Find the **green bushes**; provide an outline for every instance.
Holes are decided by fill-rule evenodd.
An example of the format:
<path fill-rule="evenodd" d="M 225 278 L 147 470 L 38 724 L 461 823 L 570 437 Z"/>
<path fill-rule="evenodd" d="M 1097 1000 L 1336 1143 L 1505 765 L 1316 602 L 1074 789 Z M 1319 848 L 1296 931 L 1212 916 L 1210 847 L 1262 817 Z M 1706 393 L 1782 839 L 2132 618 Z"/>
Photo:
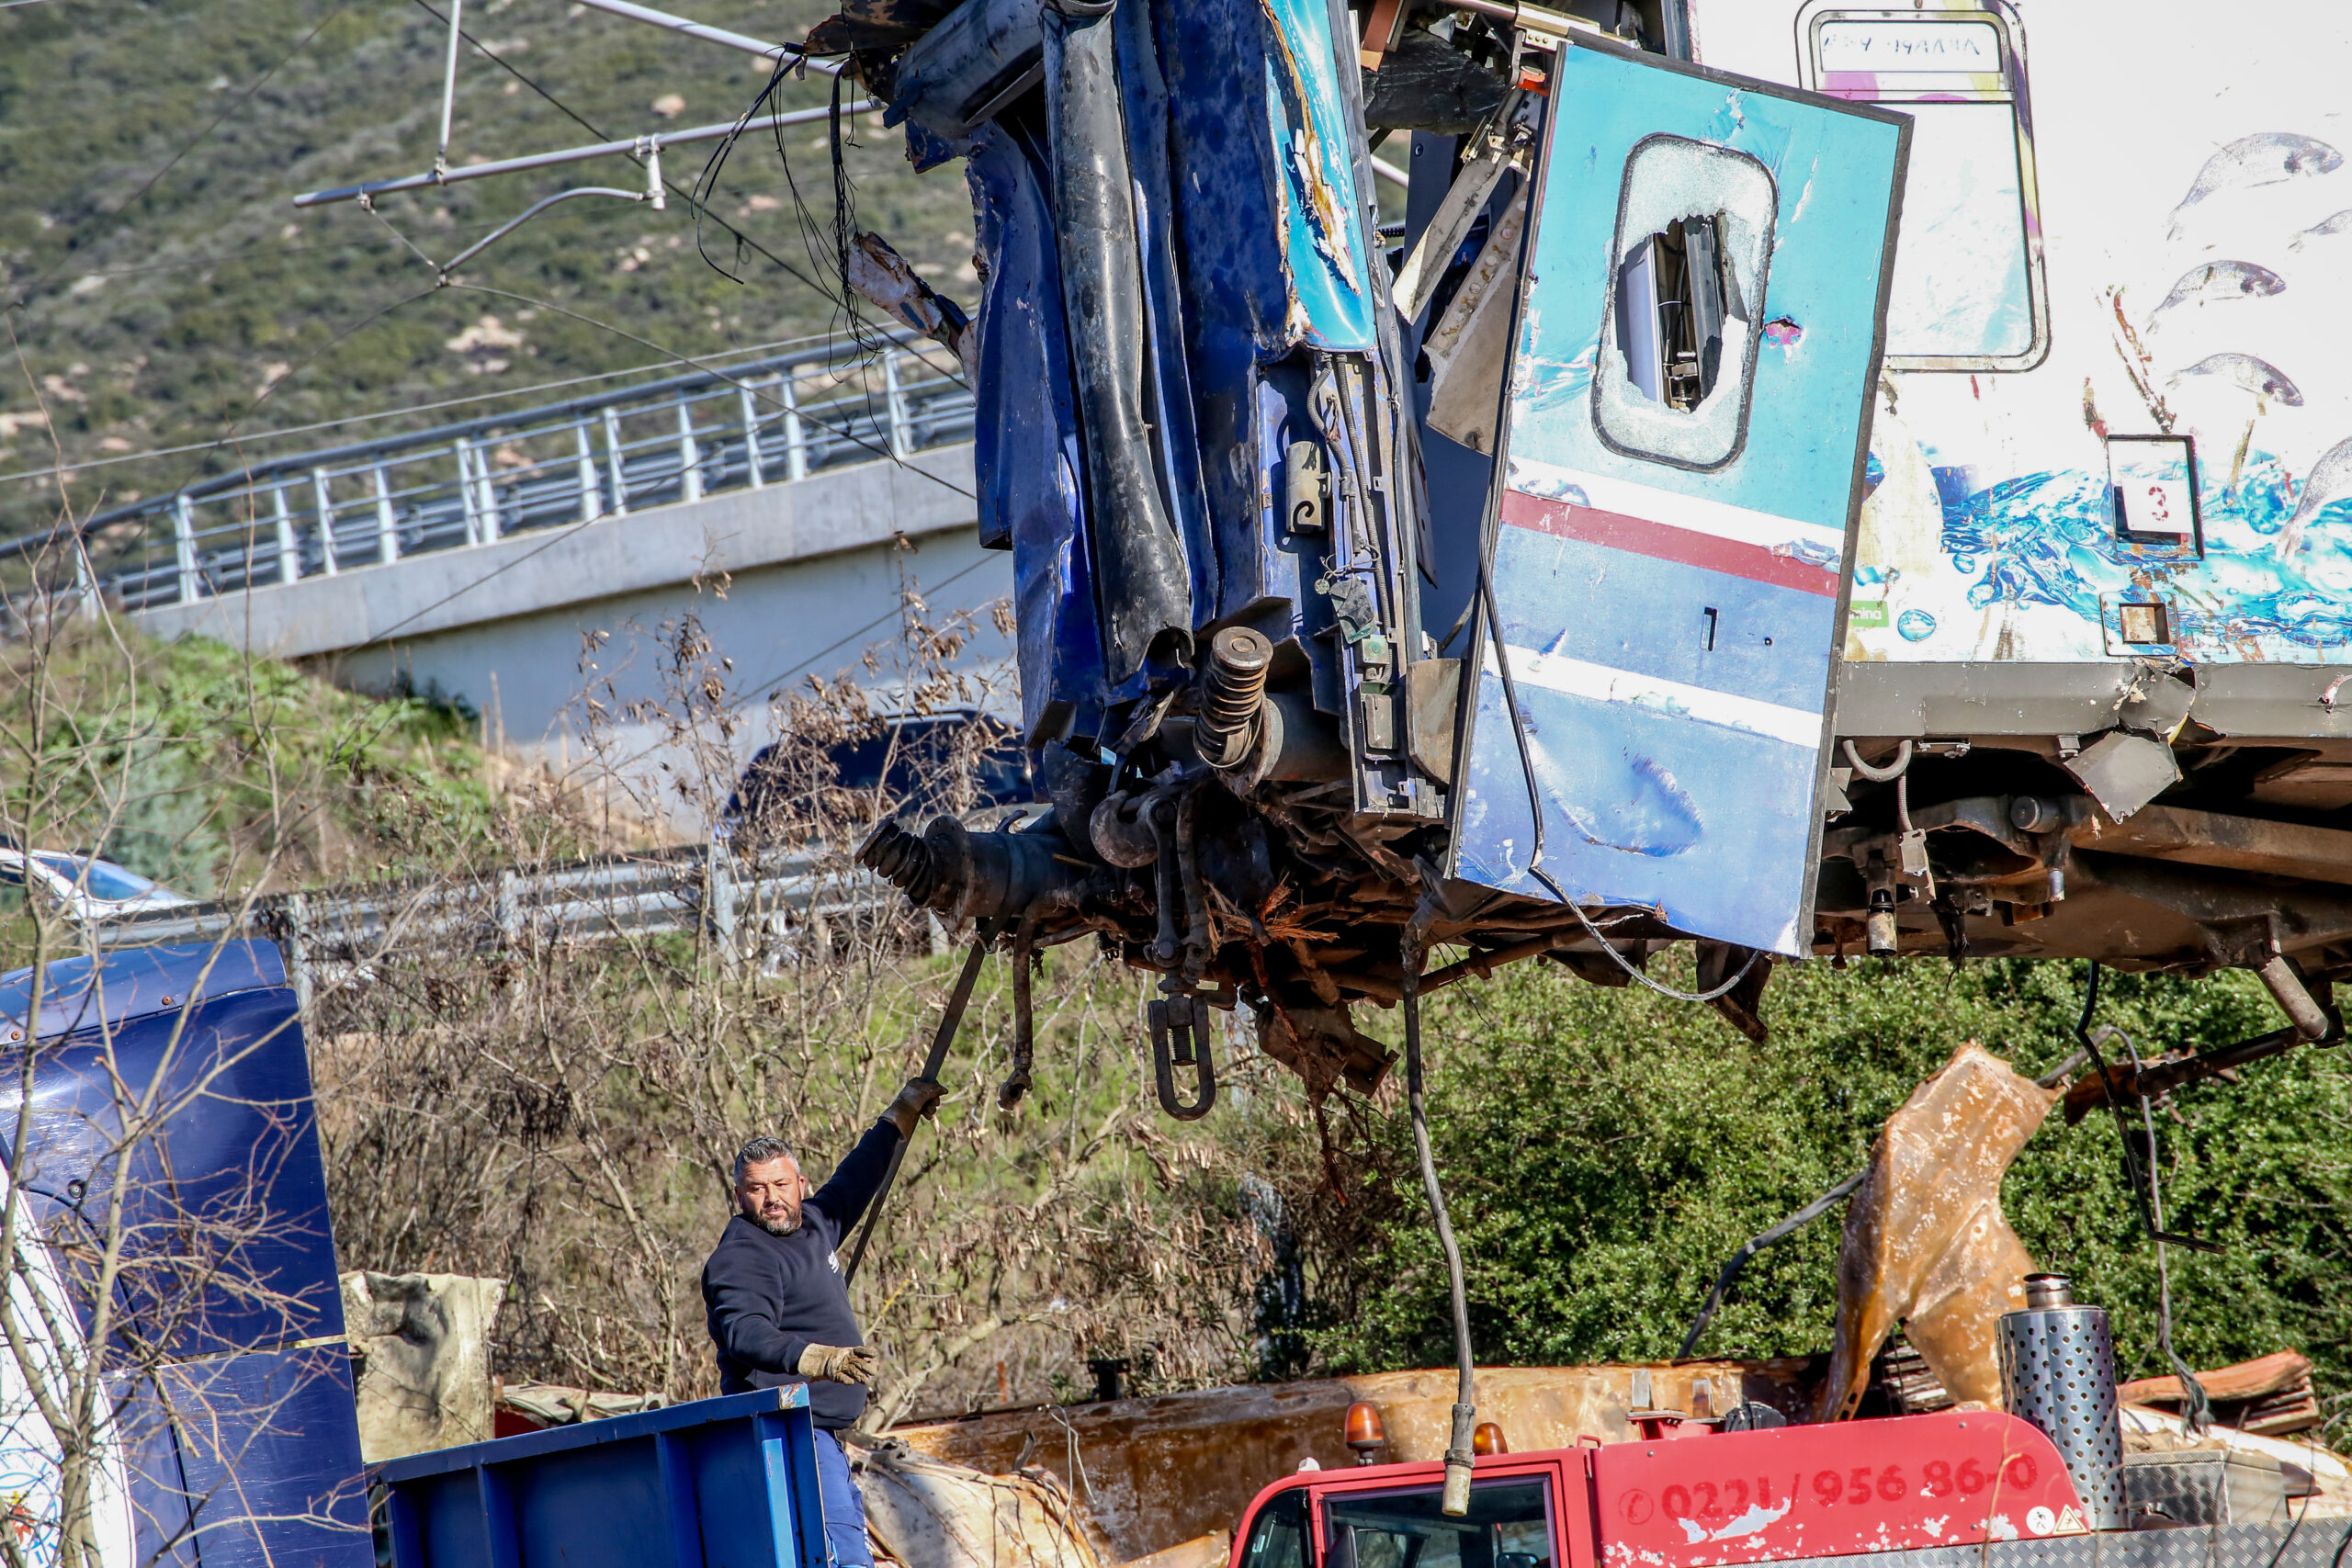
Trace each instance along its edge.
<path fill-rule="evenodd" d="M 1535 964 L 1434 998 L 1430 1026 L 1436 1146 L 1468 1262 L 1476 1353 L 1487 1362 L 1561 1362 L 1672 1356 L 1722 1262 L 1740 1244 L 1860 1168 L 1883 1119 L 1964 1039 L 1975 1038 L 2030 1075 L 2048 1069 L 2072 1048 L 2083 966 L 1997 963 L 1783 968 L 1767 996 L 1773 1043 L 1758 1048 L 1702 1008 L 1663 1000 L 1641 989 L 1600 990 Z M 2242 1084 L 2191 1087 L 2156 1112 L 2159 1163 L 2171 1224 L 2222 1244 L 2216 1256 L 2170 1249 L 2177 1344 L 2192 1364 L 2214 1365 L 2294 1345 L 2314 1358 L 2324 1395 L 2352 1391 L 2352 1300 L 2346 1290 L 2352 1226 L 2352 1077 L 2342 1048 L 2301 1051 L 2246 1068 Z M 2124 1182 L 2115 1123 L 2102 1112 L 2069 1128 L 2055 1112 L 2010 1169 L 2003 1205 L 2038 1262 L 2075 1276 L 2082 1297 L 2111 1308 L 2127 1374 L 2155 1373 L 2155 1264 Z M 1374 1252 L 1341 1262 L 1326 1251 L 1317 1350 L 1336 1367 L 1419 1366 L 1450 1359 L 1442 1267 L 1414 1182 L 1401 1112 L 1379 1115 L 1363 1201 L 1383 1212 Z M 1708 1353 L 1797 1354 L 1826 1349 L 1833 1315 L 1837 1212 L 1753 1261 L 1701 1348 Z M 2223 1043 L 2278 1026 L 2274 1009 L 2247 976 L 2210 978 L 2107 976 L 2100 1021 L 2124 1028 L 2143 1052 Z"/>

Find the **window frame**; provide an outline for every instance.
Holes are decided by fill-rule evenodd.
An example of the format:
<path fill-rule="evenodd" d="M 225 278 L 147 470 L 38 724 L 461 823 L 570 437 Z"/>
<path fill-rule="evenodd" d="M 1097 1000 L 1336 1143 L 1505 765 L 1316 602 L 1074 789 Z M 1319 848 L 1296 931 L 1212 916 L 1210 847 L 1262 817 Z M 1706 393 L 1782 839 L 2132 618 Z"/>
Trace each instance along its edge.
<path fill-rule="evenodd" d="M 1497 1483 L 1540 1482 L 1547 1486 L 1546 1500 L 1555 1568 L 1596 1568 L 1590 1540 L 1573 1526 L 1576 1510 L 1570 1506 L 1568 1468 L 1559 1454 L 1531 1453 L 1527 1456 L 1501 1456 L 1478 1461 L 1474 1469 L 1474 1488 Z M 1360 1495 L 1425 1490 L 1442 1483 L 1424 1473 L 1399 1473 L 1405 1467 L 1384 1465 L 1354 1472 L 1323 1472 L 1333 1478 L 1310 1483 L 1309 1540 L 1312 1544 L 1312 1568 L 1328 1568 L 1330 1503 Z"/>
<path fill-rule="evenodd" d="M 2051 330 L 2023 28 L 2010 0 L 1940 0 L 1922 8 L 1850 5 L 1842 0 L 1811 0 L 1799 10 L 1795 27 L 1800 85 L 1825 96 L 1900 110 L 1911 103 L 2001 103 L 2010 107 L 2014 127 L 2030 336 L 2027 348 L 2014 355 L 1908 355 L 1889 352 L 1883 362 L 1889 370 L 1942 372 L 2022 372 L 2040 367 L 2051 351 Z M 1965 22 L 1991 25 L 1999 39 L 2001 68 L 1992 86 L 1956 87 L 1948 85 L 1904 89 L 1881 85 L 1870 91 L 1826 86 L 1820 54 L 1822 35 L 1827 24 L 1848 21 L 1905 24 Z"/>
<path fill-rule="evenodd" d="M 1697 473 L 1718 473 L 1736 462 L 1745 452 L 1766 312 L 1770 308 L 1770 276 L 1778 233 L 1780 188 L 1770 168 L 1751 153 L 1679 132 L 1655 131 L 1639 138 L 1626 152 L 1612 231 L 1610 265 L 1603 291 L 1601 325 L 1591 381 L 1589 418 L 1595 436 L 1607 450 L 1621 457 Z M 1722 456 L 1702 464 L 1628 443 L 1605 416 L 1603 362 L 1611 352 L 1623 355 L 1625 346 L 1618 338 L 1619 299 L 1628 215 L 1634 191 L 1634 174 L 1646 149 L 1664 143 L 1686 144 L 1711 155 L 1747 164 L 1762 177 L 1769 197 L 1754 291 L 1755 301 L 1738 370 L 1738 402 L 1731 442 Z M 1719 366 L 1716 391 L 1728 367 Z M 1694 409 L 1682 417 L 1696 417 Z"/>

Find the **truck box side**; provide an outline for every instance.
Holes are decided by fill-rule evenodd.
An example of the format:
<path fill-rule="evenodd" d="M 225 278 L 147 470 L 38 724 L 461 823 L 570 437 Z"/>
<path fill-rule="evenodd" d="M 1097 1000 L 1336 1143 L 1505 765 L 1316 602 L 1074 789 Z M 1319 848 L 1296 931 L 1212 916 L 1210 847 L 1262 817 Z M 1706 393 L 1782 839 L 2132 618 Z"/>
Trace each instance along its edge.
<path fill-rule="evenodd" d="M 803 1385 L 693 1402 L 656 1411 L 411 1456 L 384 1465 L 395 1568 L 823 1568 L 825 1550 L 811 1419 Z"/>

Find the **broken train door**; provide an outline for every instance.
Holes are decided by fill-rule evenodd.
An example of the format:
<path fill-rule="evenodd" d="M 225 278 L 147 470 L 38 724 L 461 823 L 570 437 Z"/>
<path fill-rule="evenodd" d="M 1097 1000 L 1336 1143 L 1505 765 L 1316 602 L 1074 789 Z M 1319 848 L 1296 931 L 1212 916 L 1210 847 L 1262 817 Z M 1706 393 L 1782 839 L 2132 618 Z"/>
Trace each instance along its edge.
<path fill-rule="evenodd" d="M 1906 118 L 1574 39 L 1559 49 L 1520 281 L 1516 348 L 1506 378 L 1480 592 L 1484 610 L 1459 773 L 1453 873 L 1468 881 L 1551 900 L 1650 908 L 1679 931 L 1795 956 L 1808 948 L 1836 651 L 1842 630 L 1909 129 Z"/>

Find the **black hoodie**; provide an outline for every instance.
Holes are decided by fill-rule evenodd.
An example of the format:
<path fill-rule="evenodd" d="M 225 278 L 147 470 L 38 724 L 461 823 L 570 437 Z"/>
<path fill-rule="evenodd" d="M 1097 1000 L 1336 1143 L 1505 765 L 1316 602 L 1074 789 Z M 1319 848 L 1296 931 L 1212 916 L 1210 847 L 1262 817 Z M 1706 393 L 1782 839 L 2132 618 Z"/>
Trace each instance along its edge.
<path fill-rule="evenodd" d="M 807 1382 L 816 1427 L 837 1430 L 852 1427 L 863 1413 L 869 1394 L 865 1385 L 804 1379 L 797 1371 L 800 1357 L 808 1345 L 857 1346 L 864 1342 L 849 1301 L 838 1248 L 875 1195 L 900 1138 L 896 1125 L 885 1119 L 870 1129 L 820 1189 L 803 1202 L 801 1224 L 788 1235 L 776 1236 L 738 1213 L 728 1224 L 701 1276 L 708 1328 L 718 1350 L 722 1393 L 732 1393 Z"/>

